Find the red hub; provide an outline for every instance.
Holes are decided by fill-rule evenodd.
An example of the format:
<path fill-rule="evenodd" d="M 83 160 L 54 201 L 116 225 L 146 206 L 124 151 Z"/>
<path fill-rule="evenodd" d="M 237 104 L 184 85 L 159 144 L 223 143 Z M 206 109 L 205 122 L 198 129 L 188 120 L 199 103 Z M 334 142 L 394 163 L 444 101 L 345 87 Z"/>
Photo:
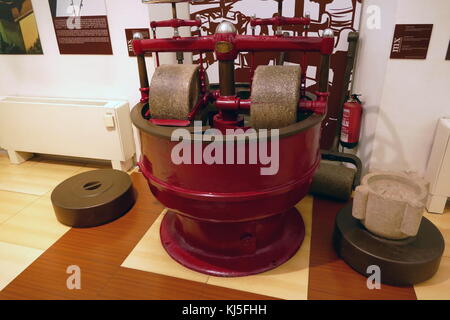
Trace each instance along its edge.
<path fill-rule="evenodd" d="M 214 276 L 229 277 L 245 276 L 260 273 L 277 267 L 291 258 L 300 247 L 305 235 L 305 227 L 302 219 L 297 209 L 293 208 L 282 214 L 278 214 L 268 218 L 245 222 L 230 223 L 212 222 L 189 218 L 169 211 L 164 218 L 160 230 L 162 244 L 172 258 L 187 268 Z"/>

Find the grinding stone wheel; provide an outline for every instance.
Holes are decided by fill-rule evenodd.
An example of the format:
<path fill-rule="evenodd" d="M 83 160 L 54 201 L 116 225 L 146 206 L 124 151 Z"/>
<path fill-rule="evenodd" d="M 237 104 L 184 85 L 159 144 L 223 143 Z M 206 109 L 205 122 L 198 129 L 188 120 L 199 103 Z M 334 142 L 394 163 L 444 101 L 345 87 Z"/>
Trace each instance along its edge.
<path fill-rule="evenodd" d="M 57 219 L 62 223 L 69 226 L 82 228 L 98 226 L 112 221 L 122 216 L 131 209 L 135 202 L 135 197 L 130 176 L 128 174 L 121 171 L 109 169 L 91 171 L 79 174 L 64 181 L 55 188 L 51 195 L 51 199 Z"/>
<path fill-rule="evenodd" d="M 353 190 L 353 185 L 356 172 L 355 170 L 342 165 L 331 162 L 321 161 L 320 167 L 316 172 L 310 188 L 310 192 L 315 195 L 325 196 L 342 201 L 346 201 L 351 197 Z"/>
<path fill-rule="evenodd" d="M 156 69 L 151 81 L 150 90 L 150 96 L 149 103 L 151 116 L 155 119 L 165 119 L 188 120 L 188 115 L 199 99 L 200 93 L 199 65 L 183 65 L 175 64 L 173 65 L 162 65 Z"/>
<path fill-rule="evenodd" d="M 300 96 L 301 74 L 301 70 L 300 66 L 260 66 L 256 69 L 253 81 L 251 98 L 252 100 L 250 121 L 253 128 L 258 129 L 276 129 L 288 126 L 297 122 L 297 113 Z"/>

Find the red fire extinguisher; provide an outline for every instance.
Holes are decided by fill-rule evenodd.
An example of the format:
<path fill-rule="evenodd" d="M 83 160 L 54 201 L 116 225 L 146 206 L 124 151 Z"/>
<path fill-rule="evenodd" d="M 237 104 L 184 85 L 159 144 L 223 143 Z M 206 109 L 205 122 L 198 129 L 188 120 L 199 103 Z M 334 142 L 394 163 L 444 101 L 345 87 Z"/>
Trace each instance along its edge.
<path fill-rule="evenodd" d="M 357 146 L 359 141 L 363 109 L 362 104 L 358 97 L 360 95 L 353 94 L 351 99 L 343 105 L 343 112 L 341 132 L 340 142 L 342 146 L 349 149 L 353 149 Z"/>

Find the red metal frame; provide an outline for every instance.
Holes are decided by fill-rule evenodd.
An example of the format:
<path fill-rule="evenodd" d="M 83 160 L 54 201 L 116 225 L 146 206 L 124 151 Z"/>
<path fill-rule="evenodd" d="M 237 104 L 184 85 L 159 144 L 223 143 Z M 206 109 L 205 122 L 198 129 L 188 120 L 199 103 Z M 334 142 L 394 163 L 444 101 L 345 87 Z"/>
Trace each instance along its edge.
<path fill-rule="evenodd" d="M 193 20 L 173 19 L 169 19 L 171 20 L 156 21 L 152 21 L 150 25 L 152 29 L 153 28 L 166 27 L 170 27 L 175 28 L 188 26 L 191 27 L 200 27 L 201 25 L 201 21 L 197 20 Z"/>
<path fill-rule="evenodd" d="M 327 55 L 331 55 L 334 47 L 334 38 L 308 37 L 299 36 L 295 37 L 261 36 L 229 34 L 225 33 L 199 37 L 180 37 L 153 39 L 133 40 L 133 47 L 136 54 L 141 55 L 150 52 L 215 52 L 219 61 L 228 60 L 234 60 L 239 52 L 252 52 L 275 51 L 282 52 L 289 51 L 317 52 Z M 216 44 L 221 41 L 225 41 L 231 43 L 233 48 L 230 52 L 224 53 L 216 51 Z"/>
<path fill-rule="evenodd" d="M 148 52 L 201 52 L 200 77 L 202 94 L 199 101 L 187 116 L 187 120 L 151 120 L 153 124 L 173 126 L 187 126 L 195 117 L 198 111 L 205 107 L 209 102 L 213 101 L 219 110 L 219 116 L 215 117 L 215 126 L 224 128 L 241 127 L 243 122 L 239 116 L 223 117 L 222 111 L 232 111 L 247 110 L 251 108 L 251 99 L 241 99 L 236 96 L 221 96 L 217 93 L 207 93 L 206 79 L 202 56 L 203 52 L 215 52 L 218 61 L 227 61 L 234 60 L 240 52 L 276 51 L 283 52 L 289 51 L 318 52 L 324 55 L 331 55 L 334 47 L 334 38 L 308 37 L 301 36 L 293 37 L 239 35 L 232 33 L 223 33 L 209 36 L 195 37 L 177 37 L 161 39 L 155 39 L 133 40 L 133 46 L 137 55 L 142 55 Z M 299 111 L 310 111 L 320 114 L 326 113 L 327 109 L 328 93 L 318 93 L 318 101 L 300 100 Z M 276 17 L 269 19 L 252 19 L 252 25 L 275 25 L 298 24 L 309 25 L 309 18 L 293 18 Z M 174 19 L 151 23 L 152 28 L 163 27 L 200 26 L 200 20 L 187 20 Z M 148 99 L 145 89 L 141 89 L 142 93 L 142 100 Z M 218 49 L 219 44 L 227 44 L 227 50 Z M 303 85 L 306 79 L 302 79 L 302 97 L 304 93 Z M 306 72 L 302 72 L 302 78 L 306 76 Z M 306 63 L 305 57 L 302 62 Z"/>

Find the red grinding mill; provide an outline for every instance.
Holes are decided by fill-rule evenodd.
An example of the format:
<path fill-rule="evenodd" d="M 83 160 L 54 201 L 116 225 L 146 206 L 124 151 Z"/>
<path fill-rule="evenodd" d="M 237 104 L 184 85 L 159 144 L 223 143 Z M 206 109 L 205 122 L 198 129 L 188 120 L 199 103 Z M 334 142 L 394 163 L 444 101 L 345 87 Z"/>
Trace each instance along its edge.
<path fill-rule="evenodd" d="M 169 209 L 162 222 L 160 231 L 161 241 L 168 254 L 179 263 L 198 272 L 216 276 L 233 277 L 259 273 L 275 268 L 290 259 L 301 246 L 305 233 L 305 227 L 300 214 L 294 206 L 306 195 L 321 158 L 319 147 L 321 124 L 327 111 L 329 63 L 334 44 L 332 30 L 326 30 L 322 37 L 293 36 L 279 35 L 270 36 L 238 35 L 233 24 L 226 22 L 220 23 L 214 35 L 201 35 L 193 37 L 180 37 L 177 30 L 172 38 L 156 39 L 156 29 L 160 27 L 172 27 L 176 30 L 181 26 L 200 27 L 201 20 L 181 20 L 176 18 L 175 1 L 171 1 L 174 8 L 174 18 L 166 21 L 151 22 L 154 39 L 141 39 L 137 33 L 133 45 L 138 61 L 141 84 L 141 102 L 132 110 L 132 119 L 141 134 L 142 156 L 139 166 L 155 197 Z M 321 55 L 319 91 L 313 94 L 304 91 L 305 74 L 299 65 L 253 66 L 250 83 L 236 83 L 234 62 L 239 52 L 262 52 L 309 52 Z M 181 52 L 205 53 L 213 51 L 219 62 L 219 84 L 210 84 L 200 57 L 200 65 L 179 64 L 159 66 L 160 52 L 178 52 L 177 59 L 181 64 Z M 251 26 L 266 25 L 304 25 L 306 32 L 310 18 L 286 18 L 281 16 L 268 19 L 252 19 Z M 147 77 L 144 55 L 149 52 L 155 53 L 157 66 L 150 84 Z M 272 162 L 261 161 L 261 154 L 270 155 Z M 211 155 L 215 161 L 208 161 L 204 155 Z"/>

